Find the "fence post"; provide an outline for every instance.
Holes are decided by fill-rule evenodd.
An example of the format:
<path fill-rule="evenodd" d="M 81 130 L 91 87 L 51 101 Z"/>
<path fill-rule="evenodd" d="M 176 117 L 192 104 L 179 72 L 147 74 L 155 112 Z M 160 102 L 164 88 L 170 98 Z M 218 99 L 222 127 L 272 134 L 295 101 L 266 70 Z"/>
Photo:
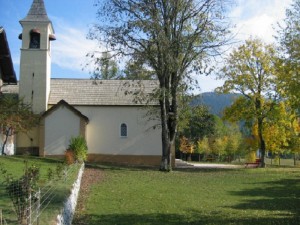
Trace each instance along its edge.
<path fill-rule="evenodd" d="M 40 202 L 41 194 L 40 187 L 37 193 L 37 225 L 39 225 L 40 210 L 40 206 L 41 200 Z"/>
<path fill-rule="evenodd" d="M 29 194 L 27 208 L 27 225 L 31 225 L 31 191 L 29 191 Z"/>
<path fill-rule="evenodd" d="M 0 209 L 0 225 L 4 225 L 2 223 L 2 209 Z"/>

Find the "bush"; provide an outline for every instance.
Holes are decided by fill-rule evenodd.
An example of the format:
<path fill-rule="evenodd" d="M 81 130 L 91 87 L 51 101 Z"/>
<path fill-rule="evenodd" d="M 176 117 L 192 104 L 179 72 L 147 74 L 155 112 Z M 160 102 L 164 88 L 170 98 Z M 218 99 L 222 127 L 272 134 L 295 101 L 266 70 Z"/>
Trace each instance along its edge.
<path fill-rule="evenodd" d="M 86 160 L 87 158 L 87 153 L 88 149 L 85 138 L 81 136 L 77 136 L 79 137 L 72 137 L 69 144 L 69 150 L 73 151 L 75 160 L 79 162 L 82 162 Z"/>
<path fill-rule="evenodd" d="M 246 158 L 246 162 L 253 163 L 256 161 L 256 152 L 254 151 L 250 151 L 246 156 L 245 160 Z"/>
<path fill-rule="evenodd" d="M 27 213 L 31 211 L 31 205 L 29 204 L 34 204 L 37 200 L 34 193 L 36 193 L 38 189 L 38 185 L 37 184 L 39 180 L 40 176 L 40 168 L 34 165 L 28 166 L 28 161 L 24 161 L 25 165 L 24 174 L 20 178 L 16 179 L 10 174 L 8 172 L 4 167 L 4 166 L 0 164 L 0 173 L 5 179 L 4 183 L 6 191 L 12 202 L 20 224 L 24 224 L 26 220 Z"/>

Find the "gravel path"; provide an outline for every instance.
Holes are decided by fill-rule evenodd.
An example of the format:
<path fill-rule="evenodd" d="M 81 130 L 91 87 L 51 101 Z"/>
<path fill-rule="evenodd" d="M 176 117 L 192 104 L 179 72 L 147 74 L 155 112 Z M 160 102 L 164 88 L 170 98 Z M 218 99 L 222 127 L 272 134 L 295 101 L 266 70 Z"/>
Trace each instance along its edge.
<path fill-rule="evenodd" d="M 91 186 L 95 184 L 99 183 L 104 180 L 105 175 L 103 170 L 94 168 L 85 168 L 82 179 L 81 184 L 79 196 L 77 204 L 76 209 L 75 215 L 73 220 L 72 225 L 86 225 L 87 219 L 89 218 L 85 218 L 81 216 L 81 212 L 85 210 L 85 206 L 89 191 Z"/>
<path fill-rule="evenodd" d="M 231 169 L 241 168 L 244 166 L 239 165 L 225 164 L 207 163 L 195 163 L 183 161 L 179 159 L 176 159 L 175 162 L 175 167 L 178 168 L 214 168 Z"/>

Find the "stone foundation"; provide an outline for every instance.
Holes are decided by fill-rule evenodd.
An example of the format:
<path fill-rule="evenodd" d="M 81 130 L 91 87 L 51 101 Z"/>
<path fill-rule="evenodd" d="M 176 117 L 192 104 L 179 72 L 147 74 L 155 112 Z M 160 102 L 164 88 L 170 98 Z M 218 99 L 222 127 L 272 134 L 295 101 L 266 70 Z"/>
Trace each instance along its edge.
<path fill-rule="evenodd" d="M 39 147 L 17 147 L 16 150 L 16 155 L 24 155 L 39 156 Z"/>
<path fill-rule="evenodd" d="M 114 155 L 94 154 L 89 154 L 88 157 L 88 161 L 90 162 L 109 163 L 121 165 L 138 166 L 160 166 L 161 156 L 157 156 L 133 155 Z"/>

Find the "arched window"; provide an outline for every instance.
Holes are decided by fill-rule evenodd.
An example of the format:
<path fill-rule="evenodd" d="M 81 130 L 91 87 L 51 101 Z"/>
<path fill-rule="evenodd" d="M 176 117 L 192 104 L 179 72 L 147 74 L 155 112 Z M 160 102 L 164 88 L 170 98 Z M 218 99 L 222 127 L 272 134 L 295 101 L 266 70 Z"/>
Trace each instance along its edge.
<path fill-rule="evenodd" d="M 38 29 L 32 29 L 30 33 L 30 44 L 29 48 L 35 49 L 39 49 L 40 47 L 40 33 Z"/>
<path fill-rule="evenodd" d="M 120 136 L 123 137 L 127 137 L 127 125 L 124 123 L 122 123 L 120 127 Z"/>

